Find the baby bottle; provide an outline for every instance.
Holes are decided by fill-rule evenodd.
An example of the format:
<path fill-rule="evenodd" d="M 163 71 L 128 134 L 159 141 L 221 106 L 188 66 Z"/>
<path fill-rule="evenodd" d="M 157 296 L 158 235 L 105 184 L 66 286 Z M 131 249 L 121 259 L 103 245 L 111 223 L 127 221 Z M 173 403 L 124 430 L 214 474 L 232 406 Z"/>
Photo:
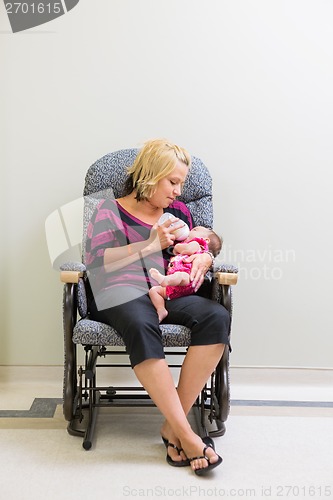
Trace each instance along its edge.
<path fill-rule="evenodd" d="M 174 234 L 177 241 L 182 241 L 186 239 L 189 233 L 189 229 L 188 225 L 184 222 L 182 221 L 184 225 L 172 233 Z M 172 213 L 165 212 L 160 218 L 158 222 L 159 225 L 162 225 L 166 220 L 171 219 L 175 219 L 175 217 Z M 173 225 L 172 223 L 170 227 L 174 226 Z"/>

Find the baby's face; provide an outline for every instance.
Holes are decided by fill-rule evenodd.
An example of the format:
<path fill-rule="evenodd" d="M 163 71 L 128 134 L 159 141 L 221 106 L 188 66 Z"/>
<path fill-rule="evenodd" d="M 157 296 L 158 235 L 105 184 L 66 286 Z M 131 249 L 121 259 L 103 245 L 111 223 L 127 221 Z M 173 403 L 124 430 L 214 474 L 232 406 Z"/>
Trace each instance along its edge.
<path fill-rule="evenodd" d="M 207 228 L 200 226 L 196 226 L 191 230 L 187 239 L 194 238 L 208 238 L 208 234 L 209 232 Z"/>

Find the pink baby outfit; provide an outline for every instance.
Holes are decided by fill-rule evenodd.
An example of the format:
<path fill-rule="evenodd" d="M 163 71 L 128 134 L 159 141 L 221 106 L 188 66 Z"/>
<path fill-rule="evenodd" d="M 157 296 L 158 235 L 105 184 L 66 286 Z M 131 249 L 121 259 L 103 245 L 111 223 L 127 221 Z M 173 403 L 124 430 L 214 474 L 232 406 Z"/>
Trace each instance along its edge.
<path fill-rule="evenodd" d="M 170 275 L 180 271 L 190 274 L 192 266 L 192 263 L 185 263 L 183 259 L 187 259 L 190 255 L 180 255 L 180 254 L 171 258 L 168 267 L 167 271 L 167 275 Z M 166 289 L 167 298 L 168 300 L 181 297 L 190 295 L 194 293 L 194 288 L 193 290 L 192 283 L 184 286 L 167 286 Z M 185 242 L 189 243 L 193 241 L 197 241 L 201 248 L 197 253 L 203 253 L 208 251 L 208 244 L 206 240 L 202 238 L 193 238 Z"/>

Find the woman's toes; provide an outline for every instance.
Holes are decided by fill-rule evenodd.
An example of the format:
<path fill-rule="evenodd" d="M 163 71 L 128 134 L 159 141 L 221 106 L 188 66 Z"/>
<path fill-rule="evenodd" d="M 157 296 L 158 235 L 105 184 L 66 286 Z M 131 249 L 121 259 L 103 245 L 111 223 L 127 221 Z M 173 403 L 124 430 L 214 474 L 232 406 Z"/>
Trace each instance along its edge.
<path fill-rule="evenodd" d="M 180 455 L 182 460 L 187 460 L 188 457 L 186 455 L 183 449 L 178 450 L 180 451 Z"/>
<path fill-rule="evenodd" d="M 199 458 L 194 458 L 194 460 L 191 460 L 191 466 L 192 470 L 195 470 L 207 468 L 209 465 L 214 463 L 218 461 L 218 456 L 215 452 L 212 447 L 206 447 L 203 443 L 203 448 L 202 448 L 200 453 L 194 456 L 201 457 Z"/>
<path fill-rule="evenodd" d="M 178 448 L 174 447 L 170 442 L 167 448 L 167 452 L 170 458 L 174 461 L 178 461 L 182 460 L 182 459 L 178 451 Z"/>
<path fill-rule="evenodd" d="M 182 462 L 187 462 L 181 465 L 189 465 L 189 463 L 185 454 L 182 449 L 175 445 L 171 443 L 169 443 L 167 447 L 168 452 L 167 450 L 168 457 L 167 455 L 167 460 L 170 464 L 170 460 L 171 458 L 171 462 L 177 462 L 181 463 Z"/>
<path fill-rule="evenodd" d="M 218 456 L 214 450 L 209 445 L 205 451 L 205 456 L 207 456 L 209 460 L 210 463 L 214 463 L 218 460 Z"/>

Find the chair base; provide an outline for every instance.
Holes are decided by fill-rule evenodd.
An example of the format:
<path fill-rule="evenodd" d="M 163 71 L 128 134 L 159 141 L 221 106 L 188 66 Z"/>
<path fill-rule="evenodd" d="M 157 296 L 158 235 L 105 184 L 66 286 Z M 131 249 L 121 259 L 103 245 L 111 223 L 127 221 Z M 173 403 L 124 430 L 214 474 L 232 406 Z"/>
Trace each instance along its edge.
<path fill-rule="evenodd" d="M 97 365 L 97 361 L 100 356 L 104 356 L 115 353 L 96 346 L 86 346 L 86 364 L 84 370 L 81 366 L 78 372 L 78 384 L 71 413 L 72 417 L 68 424 L 67 430 L 70 435 L 81 437 L 83 441 L 82 445 L 85 450 L 90 450 L 93 443 L 96 424 L 99 408 L 104 407 L 147 407 L 156 406 L 142 387 L 109 386 L 105 387 L 96 385 L 96 367 L 103 367 L 120 366 L 111 364 Z M 225 422 L 228 418 L 230 406 L 229 381 L 229 350 L 226 345 L 224 353 L 216 369 L 212 375 L 209 382 L 205 385 L 193 407 L 193 411 L 198 433 L 201 437 L 209 436 L 214 437 L 224 436 L 226 429 Z"/>

